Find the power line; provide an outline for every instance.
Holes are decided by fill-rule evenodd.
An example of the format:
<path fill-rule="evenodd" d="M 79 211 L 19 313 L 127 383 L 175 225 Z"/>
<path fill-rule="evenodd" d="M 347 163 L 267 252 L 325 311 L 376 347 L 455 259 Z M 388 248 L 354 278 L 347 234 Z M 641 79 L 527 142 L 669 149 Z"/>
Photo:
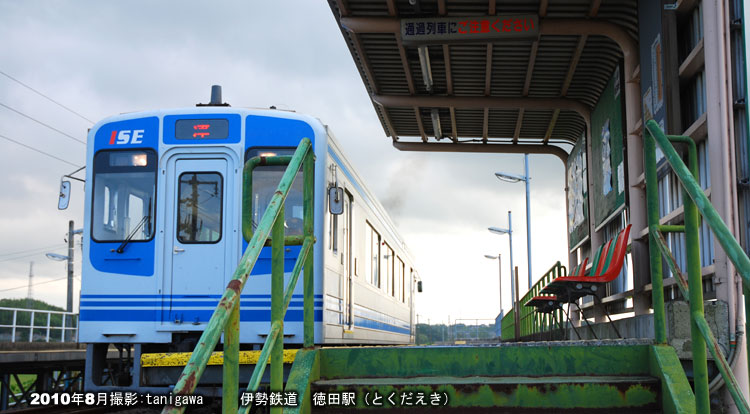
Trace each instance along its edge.
<path fill-rule="evenodd" d="M 57 101 L 53 99 L 39 91 L 24 83 L 4 72 L 0 69 L 0 74 L 23 86 L 28 89 L 39 95 L 52 102 L 73 114 L 93 124 L 94 122 L 77 112 Z"/>
<path fill-rule="evenodd" d="M 6 253 L 0 253 L 0 256 L 13 256 L 19 254 L 29 253 L 33 251 L 37 251 L 42 250 L 49 249 L 62 246 L 60 245 L 62 244 L 58 243 L 57 244 L 43 247 L 40 247 L 22 250 Z"/>
<path fill-rule="evenodd" d="M 45 281 L 32 284 L 31 286 L 35 286 L 39 285 L 67 279 L 67 276 L 64 277 Z M 30 286 L 27 284 L 25 285 L 19 286 L 11 288 L 3 289 L 0 290 L 0 292 L 4 292 L 14 290 L 25 288 L 27 288 Z"/>
<path fill-rule="evenodd" d="M 57 160 L 78 168 L 80 165 L 73 163 L 61 158 L 43 151 L 27 145 L 15 140 L 1 134 L 0 133 L 0 138 L 5 139 L 16 144 L 24 147 Z"/>
<path fill-rule="evenodd" d="M 3 103 L 0 103 L 0 107 L 1 106 L 37 123 L 50 129 L 63 135 L 80 143 L 85 145 L 87 143 L 79 139 L 62 131 L 47 124 L 34 118 L 19 111 Z"/>
<path fill-rule="evenodd" d="M 43 249 L 40 251 L 36 252 L 14 257 L 8 257 L 0 259 L 0 262 L 12 261 L 25 258 L 39 255 L 45 253 L 44 250 L 50 250 L 48 249 Z M 52 252 L 58 251 L 62 251 L 65 247 L 59 247 L 56 249 L 52 249 Z"/>

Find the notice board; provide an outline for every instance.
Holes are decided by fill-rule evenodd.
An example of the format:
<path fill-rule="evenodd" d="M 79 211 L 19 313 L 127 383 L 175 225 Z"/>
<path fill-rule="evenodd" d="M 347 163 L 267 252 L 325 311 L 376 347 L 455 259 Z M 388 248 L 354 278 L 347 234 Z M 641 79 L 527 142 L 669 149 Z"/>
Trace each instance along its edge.
<path fill-rule="evenodd" d="M 589 235 L 588 189 L 587 174 L 586 140 L 584 134 L 577 141 L 568 157 L 566 165 L 567 183 L 568 189 L 567 193 L 568 213 L 569 250 L 572 252 L 588 239 Z"/>
<path fill-rule="evenodd" d="M 607 222 L 625 206 L 625 167 L 623 145 L 624 136 L 622 103 L 623 99 L 621 69 L 617 66 L 592 112 L 591 117 L 591 178 L 593 182 L 593 194 L 588 195 L 592 198 L 594 212 L 593 217 L 595 226 L 597 230 Z"/>

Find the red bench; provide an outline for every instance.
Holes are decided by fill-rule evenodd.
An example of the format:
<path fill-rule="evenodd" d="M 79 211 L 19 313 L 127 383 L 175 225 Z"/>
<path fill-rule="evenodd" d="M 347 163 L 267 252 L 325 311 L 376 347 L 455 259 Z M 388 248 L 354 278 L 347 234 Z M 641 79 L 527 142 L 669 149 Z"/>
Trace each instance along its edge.
<path fill-rule="evenodd" d="M 555 295 L 542 295 L 540 296 L 535 296 L 524 304 L 523 306 L 536 307 L 538 312 L 543 313 L 550 313 L 559 308 L 563 302 Z M 584 275 L 586 266 L 589 258 L 586 258 L 583 263 L 578 265 L 571 271 L 571 275 L 582 276 Z"/>
<path fill-rule="evenodd" d="M 586 275 L 587 258 L 572 270 L 570 275 L 558 277 L 545 286 L 540 292 L 544 295 L 534 297 L 524 305 L 536 307 L 539 313 L 550 313 L 560 308 L 565 303 L 578 305 L 576 300 L 589 295 L 593 295 L 595 301 L 600 301 L 596 293 L 609 282 L 616 279 L 623 267 L 631 225 L 627 225 L 624 229 L 619 232 L 616 238 L 599 247 L 595 256 L 591 271 Z M 620 336 L 616 328 L 612 325 L 616 333 Z M 612 322 L 607 313 L 608 319 Z"/>
<path fill-rule="evenodd" d="M 551 313 L 561 307 L 561 302 L 557 300 L 557 296 L 535 296 L 524 304 L 526 306 L 533 307 L 537 307 L 537 312 L 544 313 Z"/>
<path fill-rule="evenodd" d="M 607 283 L 616 279 L 622 269 L 627 248 L 627 242 L 632 225 L 628 225 L 619 233 L 617 237 L 600 247 L 595 258 L 589 275 L 585 275 L 585 270 L 566 276 L 562 276 L 553 280 L 543 288 L 541 292 L 548 295 L 555 295 L 559 301 L 566 303 L 574 302 L 583 297 L 589 295 L 596 296 L 596 292 Z M 585 269 L 585 261 L 581 268 Z"/>

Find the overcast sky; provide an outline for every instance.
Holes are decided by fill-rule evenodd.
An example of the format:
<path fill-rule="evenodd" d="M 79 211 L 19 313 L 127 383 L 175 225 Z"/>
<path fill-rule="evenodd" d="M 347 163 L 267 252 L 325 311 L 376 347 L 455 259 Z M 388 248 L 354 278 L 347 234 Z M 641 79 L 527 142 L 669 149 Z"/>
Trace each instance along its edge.
<path fill-rule="evenodd" d="M 265 2 L 257 1 L 0 1 L 0 70 L 93 120 L 125 112 L 189 106 L 208 100 L 211 84 L 223 85 L 224 100 L 238 107 L 278 107 L 316 116 L 331 127 L 351 162 L 390 213 L 413 254 L 425 287 L 416 304 L 420 321 L 443 322 L 459 319 L 494 319 L 498 312 L 498 264 L 483 257 L 487 254 L 503 253 L 503 305 L 510 308 L 510 293 L 507 237 L 489 234 L 487 226 L 507 227 L 507 210 L 514 211 L 514 260 L 519 269 L 522 291 L 526 289 L 526 234 L 523 184 L 502 183 L 493 176 L 495 171 L 523 173 L 523 155 L 407 153 L 394 149 L 381 126 L 327 2 L 302 0 Z M 44 252 L 64 253 L 68 220 L 75 220 L 77 229 L 82 225 L 83 186 L 74 182 L 71 207 L 65 211 L 56 210 L 60 176 L 76 168 L 0 138 L 0 168 L 3 177 L 0 193 L 0 297 L 26 297 L 30 261 L 35 261 L 33 297 L 65 307 L 65 282 L 65 264 L 45 259 Z M 0 134 L 81 166 L 85 161 L 85 146 L 13 112 L 10 107 L 83 141 L 90 123 L 48 101 L 0 74 Z M 558 157 L 536 154 L 530 157 L 534 281 L 557 260 L 566 261 L 564 169 Z M 80 278 L 80 248 L 76 249 L 76 310 Z"/>

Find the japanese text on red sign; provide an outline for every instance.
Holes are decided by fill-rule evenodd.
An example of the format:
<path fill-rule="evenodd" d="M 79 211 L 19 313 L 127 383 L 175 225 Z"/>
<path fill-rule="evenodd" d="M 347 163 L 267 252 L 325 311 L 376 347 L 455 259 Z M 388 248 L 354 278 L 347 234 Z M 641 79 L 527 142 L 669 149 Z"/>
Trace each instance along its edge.
<path fill-rule="evenodd" d="M 517 16 L 498 16 L 418 19 L 405 19 L 401 21 L 401 32 L 402 40 L 406 42 L 415 42 L 419 43 L 465 41 L 485 41 L 489 40 L 498 41 L 505 39 L 530 39 L 538 37 L 538 17 L 533 15 L 519 15 Z"/>

